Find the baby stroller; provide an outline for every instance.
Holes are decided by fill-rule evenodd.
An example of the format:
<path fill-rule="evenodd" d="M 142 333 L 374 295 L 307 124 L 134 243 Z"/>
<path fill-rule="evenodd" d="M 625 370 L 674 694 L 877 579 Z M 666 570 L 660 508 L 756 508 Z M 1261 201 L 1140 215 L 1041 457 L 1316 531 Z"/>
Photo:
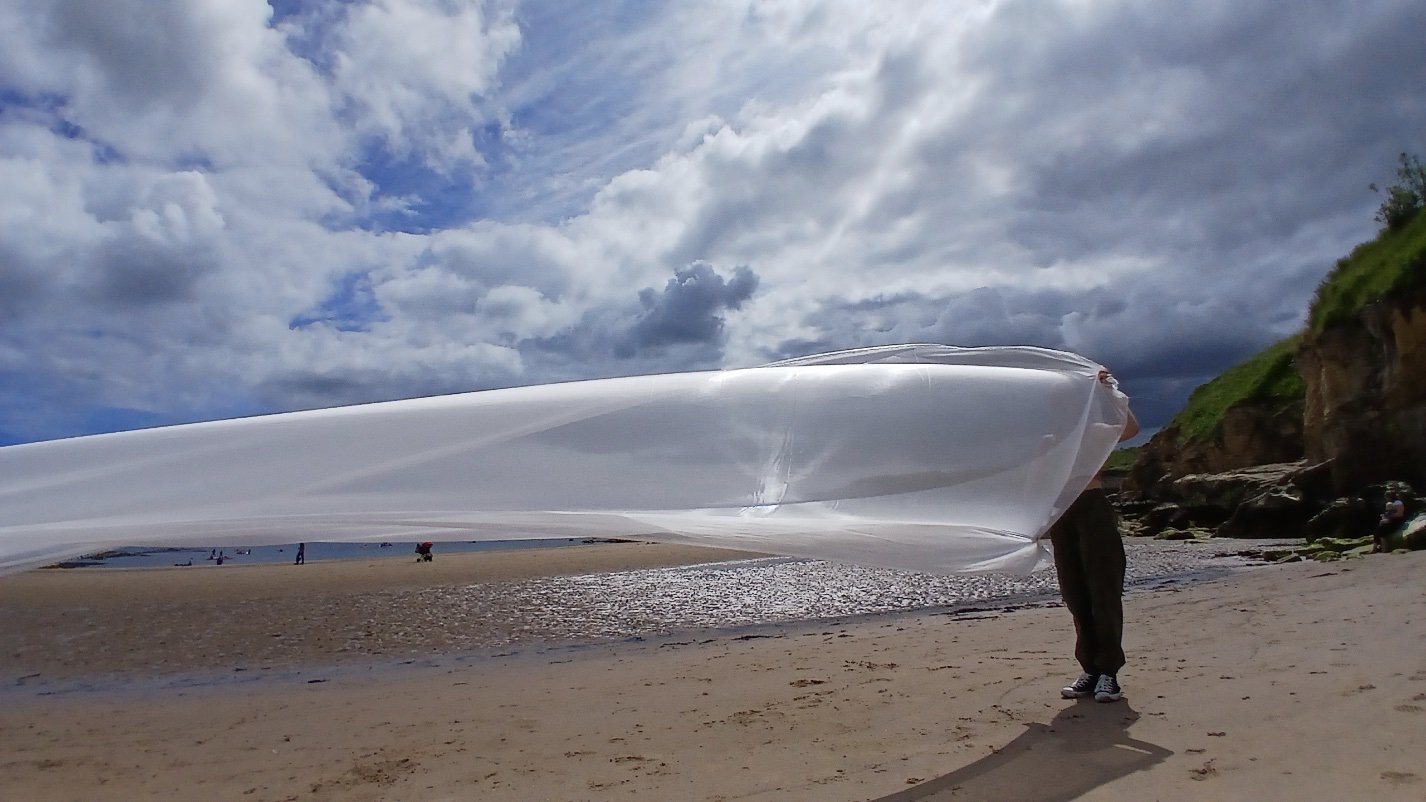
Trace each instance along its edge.
<path fill-rule="evenodd" d="M 417 562 L 430 562 L 433 560 L 432 549 L 434 545 L 432 542 L 422 542 L 417 544 L 415 551 L 417 555 Z"/>

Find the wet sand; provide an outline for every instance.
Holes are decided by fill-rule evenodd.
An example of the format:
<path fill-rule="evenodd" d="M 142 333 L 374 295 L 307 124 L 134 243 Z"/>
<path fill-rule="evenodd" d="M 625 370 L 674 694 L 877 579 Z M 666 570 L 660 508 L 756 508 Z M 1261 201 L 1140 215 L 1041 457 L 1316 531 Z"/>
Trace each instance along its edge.
<path fill-rule="evenodd" d="M 1060 701 L 1056 689 L 1075 671 L 1068 614 L 1048 606 L 961 616 L 918 613 L 838 623 L 810 623 L 573 649 L 554 649 L 390 668 L 326 670 L 315 666 L 249 683 L 37 695 L 13 685 L 0 708 L 0 761 L 8 796 L 21 799 L 488 800 L 975 800 L 1426 799 L 1426 775 L 1419 758 L 1426 739 L 1426 599 L 1420 591 L 1426 553 L 1340 563 L 1273 566 L 1208 582 L 1128 596 L 1126 702 Z M 30 574 L 0 580 L 0 604 L 72 601 L 56 581 Z M 327 587 L 316 575 L 297 590 L 277 579 L 270 603 L 304 605 L 317 595 L 344 593 L 340 578 Z M 205 599 L 235 592 L 200 580 L 195 570 L 188 597 Z M 664 547 L 639 547 L 613 553 L 651 559 Z M 148 587 L 153 598 L 184 598 L 175 588 Z M 230 639 L 243 649 L 270 632 Z"/>
<path fill-rule="evenodd" d="M 271 670 L 309 664 L 440 653 L 486 643 L 522 621 L 466 615 L 458 622 L 445 622 L 445 609 L 420 597 L 431 589 L 489 586 L 526 579 L 684 565 L 763 556 L 744 552 L 673 545 L 631 542 L 441 555 L 428 564 L 401 557 L 292 564 L 216 565 L 149 569 L 48 569 L 0 577 L 0 655 L 0 686 L 108 676 L 127 679 L 191 672 Z"/>
<path fill-rule="evenodd" d="M 998 574 L 936 576 L 729 551 L 644 543 L 620 543 L 537 550 L 515 550 L 443 555 L 431 564 L 395 557 L 317 563 L 237 565 L 147 569 L 73 569 L 37 571 L 0 580 L 0 652 L 10 658 L 0 665 L 0 689 L 19 686 L 39 693 L 140 683 L 152 686 L 177 674 L 181 683 L 236 681 L 310 665 L 365 665 L 538 648 L 554 644 L 600 642 L 912 610 L 928 611 L 1058 598 L 1052 570 L 1025 576 Z M 1217 547 L 1136 541 L 1129 544 L 1129 583 L 1161 581 L 1243 566 L 1243 560 L 1214 558 Z"/>

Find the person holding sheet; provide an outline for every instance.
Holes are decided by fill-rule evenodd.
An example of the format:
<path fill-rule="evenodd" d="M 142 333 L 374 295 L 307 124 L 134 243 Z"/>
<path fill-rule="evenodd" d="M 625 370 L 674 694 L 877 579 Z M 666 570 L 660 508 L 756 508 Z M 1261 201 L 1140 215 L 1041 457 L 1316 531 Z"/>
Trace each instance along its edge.
<path fill-rule="evenodd" d="M 1075 654 L 1083 673 L 1061 691 L 1064 698 L 1094 697 L 1098 702 L 1112 702 L 1123 698 L 1117 675 L 1126 661 L 1122 646 L 1123 617 L 1122 598 L 1126 561 L 1116 513 L 1107 497 L 1100 478 L 1096 477 L 1049 530 L 1061 595 L 1073 618 L 1076 634 Z M 1139 423 L 1130 411 L 1120 438 L 1121 443 L 1139 433 Z M 1099 380 L 1107 385 L 1114 382 L 1108 371 L 1100 371 Z"/>

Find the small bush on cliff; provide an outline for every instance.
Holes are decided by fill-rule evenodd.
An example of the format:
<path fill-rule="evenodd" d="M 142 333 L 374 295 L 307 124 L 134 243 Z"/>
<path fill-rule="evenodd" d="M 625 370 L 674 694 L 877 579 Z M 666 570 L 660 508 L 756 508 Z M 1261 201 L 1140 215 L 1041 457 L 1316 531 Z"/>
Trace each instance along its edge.
<path fill-rule="evenodd" d="M 1386 189 L 1384 198 L 1374 219 L 1386 226 L 1388 230 L 1398 230 L 1410 222 L 1426 203 L 1426 168 L 1416 156 L 1401 152 L 1397 172 L 1397 182 Z M 1370 190 L 1380 192 L 1375 184 L 1370 184 Z"/>
<path fill-rule="evenodd" d="M 1358 246 L 1349 256 L 1341 260 L 1319 286 L 1309 312 L 1309 328 L 1313 334 L 1319 334 L 1331 326 L 1353 320 L 1363 307 L 1386 298 L 1426 288 L 1426 214 L 1417 214 L 1400 229 L 1386 229 L 1376 239 Z"/>
<path fill-rule="evenodd" d="M 1305 397 L 1305 387 L 1294 365 L 1294 356 L 1301 339 L 1299 334 L 1277 343 L 1247 361 L 1236 366 L 1198 388 L 1191 394 L 1186 406 L 1169 424 L 1170 428 L 1177 428 L 1188 441 L 1203 441 L 1217 437 L 1224 414 L 1231 408 L 1245 402 L 1269 402 L 1281 404 L 1284 409 L 1301 403 Z"/>

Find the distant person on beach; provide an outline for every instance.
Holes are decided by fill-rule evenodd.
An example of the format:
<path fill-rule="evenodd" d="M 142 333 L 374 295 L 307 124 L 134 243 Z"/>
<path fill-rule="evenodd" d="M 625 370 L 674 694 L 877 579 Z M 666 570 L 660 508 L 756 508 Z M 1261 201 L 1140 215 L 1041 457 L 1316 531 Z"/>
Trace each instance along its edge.
<path fill-rule="evenodd" d="M 1405 506 L 1398 493 L 1390 493 L 1388 497 L 1374 535 L 1372 553 L 1379 553 L 1385 551 L 1386 545 L 1386 538 L 1398 529 L 1405 520 Z"/>
<path fill-rule="evenodd" d="M 415 550 L 417 555 L 417 562 L 429 562 L 433 561 L 432 549 L 434 544 L 431 542 L 422 542 L 417 545 Z"/>
<path fill-rule="evenodd" d="M 1100 476 L 1096 477 L 1049 530 L 1061 595 L 1073 618 L 1076 634 L 1075 656 L 1084 672 L 1061 692 L 1064 698 L 1079 698 L 1093 695 L 1098 702 L 1112 702 L 1123 698 L 1116 674 L 1125 662 L 1122 641 L 1123 622 L 1122 597 L 1126 560 L 1115 511 L 1107 498 Z M 1135 436 L 1141 427 L 1131 411 L 1120 437 L 1120 443 Z M 1098 378 L 1107 385 L 1113 381 L 1108 371 L 1101 371 Z"/>
<path fill-rule="evenodd" d="M 305 564 L 305 542 L 298 544 L 294 565 L 301 565 Z"/>

